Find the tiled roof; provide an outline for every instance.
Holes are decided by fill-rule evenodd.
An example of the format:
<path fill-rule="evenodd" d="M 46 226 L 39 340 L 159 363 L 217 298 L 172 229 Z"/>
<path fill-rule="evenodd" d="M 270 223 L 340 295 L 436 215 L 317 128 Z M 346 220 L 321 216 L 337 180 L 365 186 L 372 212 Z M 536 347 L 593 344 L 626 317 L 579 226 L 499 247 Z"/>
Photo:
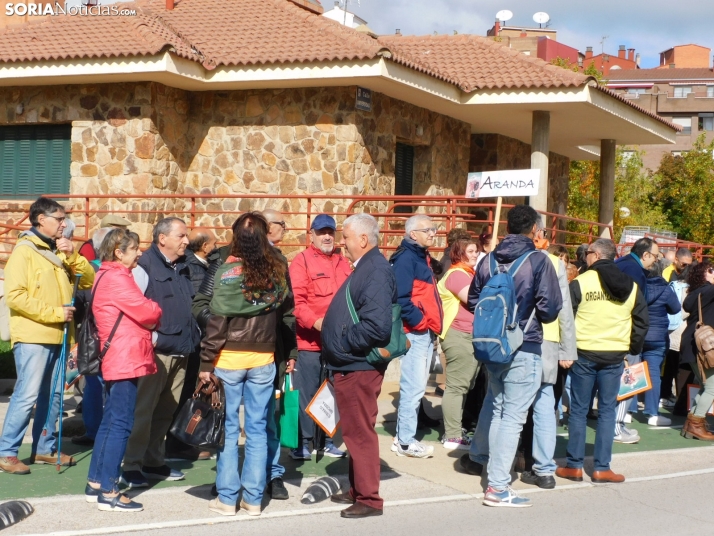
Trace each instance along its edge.
<path fill-rule="evenodd" d="M 709 68 L 654 68 L 652 69 L 611 70 L 608 75 L 608 82 L 612 83 L 638 81 L 665 82 L 683 80 L 714 80 L 714 70 Z"/>
<path fill-rule="evenodd" d="M 392 54 L 392 59 L 407 66 L 435 76 L 458 86 L 466 92 L 482 89 L 526 88 L 549 87 L 578 87 L 583 85 L 589 80 L 588 76 L 555 66 L 503 46 L 488 38 L 472 35 L 400 36 L 380 36 L 379 41 L 387 46 Z"/>

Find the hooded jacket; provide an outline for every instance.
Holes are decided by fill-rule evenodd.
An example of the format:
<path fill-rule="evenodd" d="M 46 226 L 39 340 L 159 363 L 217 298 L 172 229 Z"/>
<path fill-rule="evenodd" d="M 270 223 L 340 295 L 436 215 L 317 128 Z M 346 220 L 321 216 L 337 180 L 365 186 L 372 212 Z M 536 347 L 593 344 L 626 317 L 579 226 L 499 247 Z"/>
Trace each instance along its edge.
<path fill-rule="evenodd" d="M 669 319 L 668 314 L 675 314 L 681 310 L 681 306 L 676 294 L 663 277 L 651 277 L 646 280 L 647 288 L 647 301 L 650 323 L 645 339 L 645 345 L 653 347 L 666 347 L 668 340 Z"/>
<path fill-rule="evenodd" d="M 522 265 L 515 277 L 515 283 L 518 309 L 517 314 L 519 324 L 524 333 L 522 351 L 541 355 L 541 347 L 543 340 L 542 324 L 556 320 L 563 304 L 557 276 L 552 263 L 546 255 L 538 253 L 529 256 Z M 498 264 L 507 268 L 522 255 L 536 249 L 533 241 L 528 236 L 508 234 L 490 255 L 494 255 Z M 491 277 L 490 268 L 490 260 L 487 256 L 477 267 L 476 274 L 469 289 L 468 308 L 472 313 L 475 309 L 482 289 Z M 535 314 L 527 332 L 524 330 L 534 309 Z"/>
<path fill-rule="evenodd" d="M 397 284 L 398 303 L 402 309 L 402 318 L 406 332 L 431 330 L 437 333 L 442 333 L 443 315 L 442 304 L 436 284 L 436 280 L 431 267 L 431 258 L 427 253 L 427 249 L 420 246 L 410 239 L 404 239 L 397 250 L 391 257 L 389 261 L 393 269 Z"/>
<path fill-rule="evenodd" d="M 644 297 L 646 298 L 648 271 L 642 266 L 640 261 L 634 254 L 630 253 L 614 261 L 618 268 L 624 273 L 631 277 L 638 286 Z"/>
<path fill-rule="evenodd" d="M 645 335 L 649 325 L 649 318 L 646 302 L 639 288 L 630 277 L 623 273 L 611 260 L 604 259 L 596 262 L 585 272 L 570 283 L 571 298 L 574 312 L 578 352 L 579 356 L 599 364 L 609 365 L 621 363 L 627 353 L 636 355 L 641 353 Z"/>
<path fill-rule="evenodd" d="M 87 260 L 78 253 L 77 249 L 68 257 L 61 251 L 51 251 L 48 243 L 31 231 L 25 231 L 18 237 L 18 243 L 9 258 L 4 271 L 4 286 L 6 303 L 10 311 L 10 331 L 12 343 L 61 344 L 63 336 L 64 318 L 63 305 L 71 303 L 74 281 L 69 279 L 75 274 L 82 274 L 79 284 L 79 290 L 91 288 L 96 273 Z M 72 324 L 68 333 L 71 341 L 75 330 Z M 44 256 L 41 252 L 55 259 L 54 263 Z M 28 240 L 33 246 L 20 243 Z"/>
<path fill-rule="evenodd" d="M 107 341 L 120 312 L 124 313 L 101 365 L 102 374 L 104 381 L 112 381 L 136 378 L 155 373 L 157 369 L 152 341 L 152 332 L 144 326 L 159 324 L 162 312 L 158 304 L 144 296 L 134 280 L 130 270 L 117 262 L 103 262 L 95 280 L 96 289 L 92 304 L 92 308 L 101 344 Z"/>

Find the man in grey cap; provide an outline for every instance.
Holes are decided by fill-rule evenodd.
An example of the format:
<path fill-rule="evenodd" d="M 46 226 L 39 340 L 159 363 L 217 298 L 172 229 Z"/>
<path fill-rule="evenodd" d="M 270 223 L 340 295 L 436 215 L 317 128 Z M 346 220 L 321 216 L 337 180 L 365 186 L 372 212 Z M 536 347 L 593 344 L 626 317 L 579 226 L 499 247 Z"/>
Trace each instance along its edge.
<path fill-rule="evenodd" d="M 127 228 L 132 224 L 128 220 L 117 215 L 109 214 L 104 216 L 100 222 L 100 228 Z M 82 244 L 79 250 L 79 254 L 84 257 L 89 261 L 97 260 L 97 257 L 93 241 L 89 240 Z"/>
<path fill-rule="evenodd" d="M 305 410 L 320 386 L 320 376 L 322 357 L 321 329 L 324 317 L 335 293 L 352 272 L 349 262 L 340 253 L 335 251 L 335 238 L 336 224 L 334 218 L 326 214 L 319 214 L 312 223 L 310 233 L 311 244 L 308 249 L 298 254 L 292 262 L 289 269 L 295 301 L 295 310 L 298 351 L 298 360 L 293 374 L 294 388 L 300 390 L 300 431 L 301 445 L 291 451 L 291 458 L 301 460 L 311 460 L 311 450 L 308 443 L 313 440 L 313 449 L 320 448 L 314 441 L 315 423 Z M 328 437 L 324 449 L 325 455 L 331 457 L 342 457 L 346 454 L 336 447 Z"/>

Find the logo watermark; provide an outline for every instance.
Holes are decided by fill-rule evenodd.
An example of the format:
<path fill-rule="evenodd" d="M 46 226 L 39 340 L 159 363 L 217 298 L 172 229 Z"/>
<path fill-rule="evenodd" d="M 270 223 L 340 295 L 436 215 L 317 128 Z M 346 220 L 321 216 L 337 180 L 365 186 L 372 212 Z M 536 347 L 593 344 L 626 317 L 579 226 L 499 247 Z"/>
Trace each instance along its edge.
<path fill-rule="evenodd" d="M 132 9 L 122 9 L 116 5 L 69 5 L 66 2 L 63 4 L 57 2 L 53 3 L 40 3 L 36 4 L 32 3 L 28 4 L 24 3 L 5 3 L 5 15 L 8 16 L 57 16 L 61 15 L 78 16 L 136 16 L 136 10 Z"/>

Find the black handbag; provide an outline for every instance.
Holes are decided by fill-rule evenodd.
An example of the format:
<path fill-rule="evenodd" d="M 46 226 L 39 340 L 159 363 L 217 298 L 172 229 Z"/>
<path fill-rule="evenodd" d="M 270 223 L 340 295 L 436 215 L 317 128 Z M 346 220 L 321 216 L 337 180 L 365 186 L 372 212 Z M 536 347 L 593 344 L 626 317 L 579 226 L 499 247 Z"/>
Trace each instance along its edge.
<path fill-rule="evenodd" d="M 175 438 L 184 443 L 195 447 L 206 448 L 216 448 L 222 446 L 224 437 L 225 415 L 225 398 L 221 382 L 216 378 L 212 382 L 205 384 L 200 382 L 193 396 L 185 402 L 172 424 L 170 431 Z"/>
<path fill-rule="evenodd" d="M 106 273 L 104 273 L 96 282 L 86 306 L 85 315 L 79 331 L 77 343 L 77 368 L 79 373 L 85 376 L 96 376 L 100 374 L 101 370 L 101 362 L 109 349 L 113 338 L 124 314 L 120 312 L 107 340 L 102 347 L 99 337 L 98 332 L 92 308 L 94 295 L 99 283 Z"/>

